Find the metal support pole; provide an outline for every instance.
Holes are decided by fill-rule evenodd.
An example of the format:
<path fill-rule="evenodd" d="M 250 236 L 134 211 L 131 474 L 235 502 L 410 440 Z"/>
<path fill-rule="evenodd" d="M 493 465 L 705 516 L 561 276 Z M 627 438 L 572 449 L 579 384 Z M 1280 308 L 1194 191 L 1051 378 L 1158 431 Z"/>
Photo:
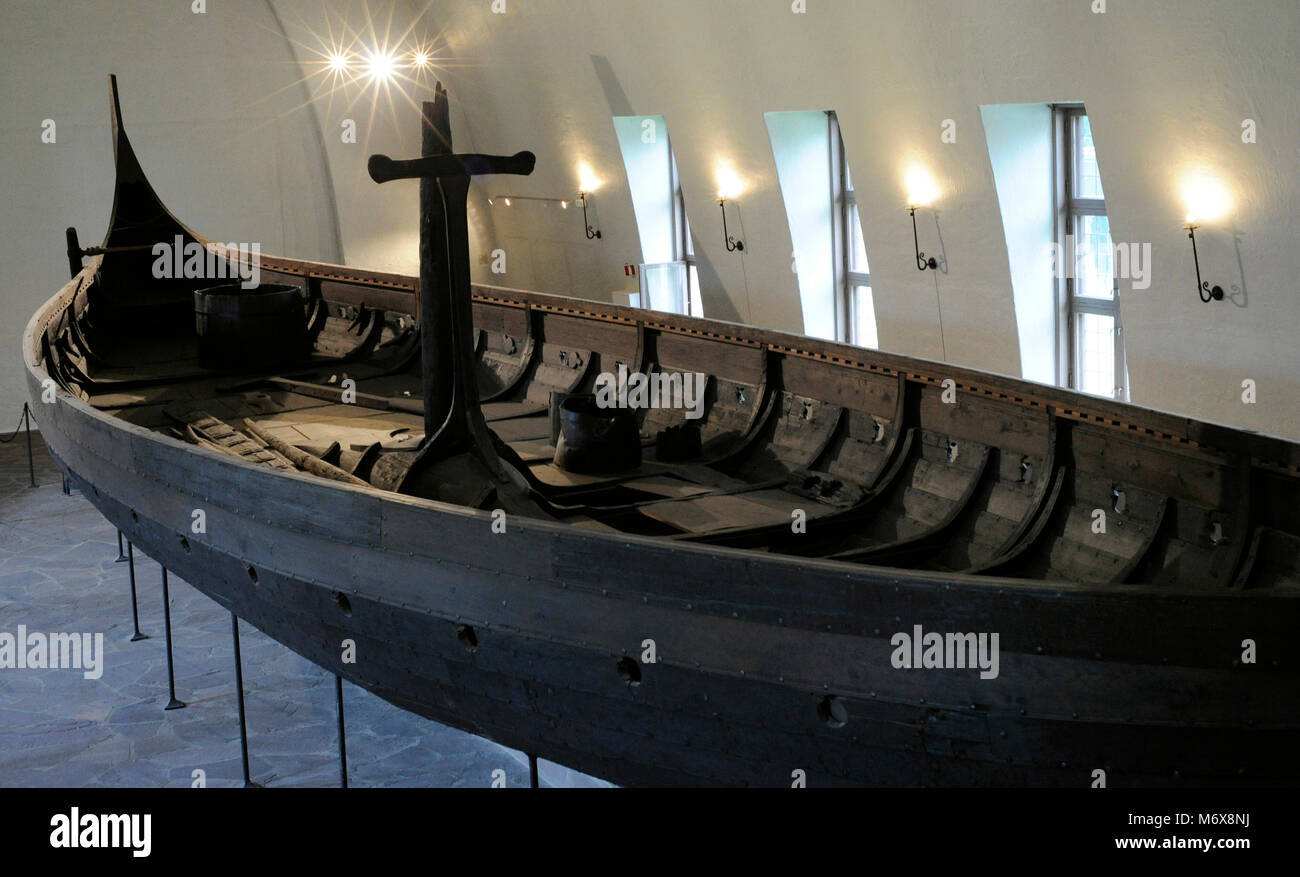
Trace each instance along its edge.
<path fill-rule="evenodd" d="M 539 788 L 539 782 L 538 763 L 537 756 L 528 752 L 527 756 L 529 764 L 530 778 L 530 788 Z"/>
<path fill-rule="evenodd" d="M 122 532 L 118 529 L 117 534 L 117 540 L 119 552 L 119 557 L 114 561 L 117 563 L 126 562 L 128 559 L 124 553 L 123 540 Z"/>
<path fill-rule="evenodd" d="M 133 549 L 133 545 L 128 539 L 127 546 L 130 584 L 134 630 L 134 634 L 130 641 L 134 642 L 149 638 L 141 632 L 139 627 L 137 593 Z"/>
<path fill-rule="evenodd" d="M 342 678 L 336 674 L 336 692 L 340 761 L 341 788 L 348 788 L 348 782 L 345 729 Z"/>
<path fill-rule="evenodd" d="M 162 583 L 164 602 L 164 615 L 167 650 L 167 661 L 170 701 L 164 709 L 167 711 L 184 708 L 186 703 L 177 699 L 175 691 L 173 653 L 170 619 L 170 600 L 169 595 L 168 572 L 166 568 L 162 566 Z"/>
<path fill-rule="evenodd" d="M 37 487 L 34 474 L 34 461 L 33 448 L 31 434 L 31 412 L 29 404 L 24 402 L 23 415 L 26 431 L 26 438 L 29 463 L 29 488 L 33 488 Z"/>
<path fill-rule="evenodd" d="M 259 784 L 252 782 L 250 778 L 243 683 L 238 618 L 232 611 L 231 616 L 237 690 L 237 696 L 240 731 L 242 765 L 245 788 L 259 788 Z"/>

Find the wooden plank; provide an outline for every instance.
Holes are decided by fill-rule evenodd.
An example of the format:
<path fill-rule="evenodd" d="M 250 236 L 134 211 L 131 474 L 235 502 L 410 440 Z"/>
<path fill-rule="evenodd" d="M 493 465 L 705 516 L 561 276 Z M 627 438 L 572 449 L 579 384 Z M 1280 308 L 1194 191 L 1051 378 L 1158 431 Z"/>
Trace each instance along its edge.
<path fill-rule="evenodd" d="M 885 375 L 866 373 L 845 366 L 798 357 L 784 356 L 781 362 L 782 381 L 785 387 L 816 398 L 826 403 L 887 419 L 893 419 L 898 405 L 899 385 L 897 379 Z"/>
<path fill-rule="evenodd" d="M 473 305 L 473 316 L 474 326 L 481 331 L 510 335 L 516 338 L 525 338 L 530 334 L 528 310 L 524 308 L 502 307 L 477 301 Z"/>
<path fill-rule="evenodd" d="M 631 369 L 639 367 L 640 340 L 637 326 L 617 323 L 584 319 L 567 315 L 542 313 L 538 315 L 540 326 L 539 337 L 549 345 L 594 352 L 600 355 L 602 369 L 613 372 L 620 361 L 628 364 Z"/>
<path fill-rule="evenodd" d="M 418 313 L 418 298 L 407 290 L 361 285 L 330 279 L 320 279 L 318 283 L 319 292 L 326 301 L 332 304 L 341 304 L 355 307 L 365 304 L 368 308 L 384 310 L 414 316 Z"/>
<path fill-rule="evenodd" d="M 669 364 L 678 369 L 703 372 L 727 381 L 754 386 L 763 383 L 766 369 L 765 355 L 762 349 L 731 344 L 725 342 L 660 332 L 655 339 L 656 362 Z"/>
<path fill-rule="evenodd" d="M 545 439 L 549 441 L 551 433 L 550 418 L 543 416 L 532 416 L 512 419 L 491 421 L 488 428 L 502 440 L 508 442 L 525 441 Z"/>
<path fill-rule="evenodd" d="M 517 418 L 530 417 L 548 411 L 547 406 L 538 403 L 523 401 L 514 401 L 510 402 L 496 402 L 484 403 L 481 407 L 485 420 L 489 423 Z"/>
<path fill-rule="evenodd" d="M 788 492 L 771 489 L 724 495 L 707 495 L 646 505 L 639 508 L 640 514 L 688 533 L 697 533 L 768 526 L 792 523 L 794 509 L 803 509 L 808 519 L 830 514 L 830 509 Z"/>

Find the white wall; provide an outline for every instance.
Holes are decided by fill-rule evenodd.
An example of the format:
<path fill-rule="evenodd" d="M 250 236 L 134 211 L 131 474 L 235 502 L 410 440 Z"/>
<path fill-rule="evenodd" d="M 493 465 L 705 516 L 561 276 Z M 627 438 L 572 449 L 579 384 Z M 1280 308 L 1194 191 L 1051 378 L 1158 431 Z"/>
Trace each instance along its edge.
<path fill-rule="evenodd" d="M 806 15 L 794 15 L 789 0 L 665 0 L 637 4 L 600 0 L 509 0 L 503 16 L 486 0 L 372 2 L 275 0 L 300 61 L 321 40 L 325 21 L 393 23 L 392 33 L 436 38 L 439 73 L 451 88 L 458 147 L 495 152 L 533 149 L 539 169 L 527 179 L 502 178 L 479 185 L 471 209 L 475 250 L 508 249 L 510 272 L 499 277 L 477 262 L 475 279 L 602 299 L 634 286 L 621 267 L 638 260 L 640 244 L 611 116 L 661 114 L 669 127 L 697 243 L 704 307 L 709 316 L 798 331 L 804 328 L 797 281 L 789 269 L 791 241 L 763 114 L 774 111 L 836 109 L 841 124 L 871 256 L 880 347 L 1013 375 L 1021 372 L 1020 341 L 1002 216 L 979 109 L 983 105 L 1083 100 L 1092 118 L 1114 240 L 1154 245 L 1152 286 L 1123 299 L 1132 397 L 1136 403 L 1300 438 L 1300 357 L 1292 337 L 1300 316 L 1297 201 L 1300 133 L 1300 7 L 1292 0 L 1110 0 L 1101 16 L 1084 0 L 808 0 Z M 3 6 L 4 136 L 12 208 L 4 221 L 5 333 L 14 340 L 30 310 L 62 279 L 61 229 L 75 222 L 92 241 L 106 216 L 108 154 L 100 80 L 113 67 L 123 74 L 124 105 L 144 164 L 175 211 L 207 235 L 282 241 L 292 255 L 329 258 L 329 210 L 311 227 L 303 220 L 332 176 L 345 258 L 363 267 L 415 270 L 415 184 L 375 186 L 363 177 L 366 150 L 415 153 L 418 122 L 414 107 L 372 110 L 374 95 L 350 90 L 316 102 L 331 174 L 312 163 L 313 127 L 293 84 L 299 76 L 262 3 L 222 0 L 201 23 L 179 2 L 20 1 Z M 1206 277 L 1227 287 L 1233 300 L 1204 306 L 1196 298 L 1178 185 L 1197 166 L 1219 173 L 1235 195 L 1232 214 L 1197 233 Z M 602 241 L 585 241 L 579 217 L 487 208 L 485 191 L 572 198 L 582 160 L 607 182 L 594 199 Z M 921 247 L 944 258 L 948 273 L 916 271 L 901 176 L 913 160 L 926 164 L 943 188 L 934 210 L 920 213 Z M 746 251 L 726 253 L 715 198 L 717 162 L 730 161 L 747 185 L 733 215 Z M 38 146 L 39 121 L 53 115 L 73 122 L 59 148 Z M 347 112 L 365 120 L 361 145 L 338 143 L 339 115 Z M 1242 144 L 1240 125 L 1248 117 L 1258 122 L 1258 144 Z M 1258 405 L 1240 403 L 1241 380 L 1258 382 Z M 17 379 L 0 375 L 0 401 L 13 405 Z M 955 144 L 939 141 L 945 118 L 958 126 Z"/>
<path fill-rule="evenodd" d="M 153 0 L 110 3 L 87 0 L 7 0 L 0 8 L 0 148 L 5 159 L 0 169 L 5 201 L 0 217 L 0 344 L 4 351 L 0 376 L 0 421 L 13 420 L 26 395 L 19 350 L 20 334 L 34 310 L 69 279 L 63 229 L 76 226 L 83 247 L 102 242 L 112 203 L 113 165 L 109 118 L 108 73 L 117 73 L 126 127 L 141 162 L 163 201 L 186 223 L 217 241 L 260 242 L 264 252 L 289 252 L 309 258 L 338 261 L 342 256 L 316 120 L 297 81 L 296 66 L 270 7 L 262 0 L 209 1 L 207 14 L 192 14 L 190 4 Z M 56 142 L 41 143 L 43 120 L 54 119 Z"/>

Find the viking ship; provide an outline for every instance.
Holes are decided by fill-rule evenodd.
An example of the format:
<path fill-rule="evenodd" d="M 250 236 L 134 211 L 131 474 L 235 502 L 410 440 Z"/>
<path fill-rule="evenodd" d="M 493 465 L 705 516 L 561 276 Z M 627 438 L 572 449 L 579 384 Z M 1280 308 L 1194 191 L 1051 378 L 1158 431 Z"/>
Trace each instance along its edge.
<path fill-rule="evenodd" d="M 534 157 L 453 153 L 445 90 L 423 106 L 421 157 L 370 160 L 374 180 L 420 179 L 421 274 L 418 278 L 261 255 L 259 285 L 240 284 L 254 256 L 207 241 L 172 217 L 147 181 L 126 134 L 112 81 L 116 198 L 104 245 L 83 250 L 69 230 L 72 279 L 34 314 L 22 340 L 30 392 L 43 440 L 73 483 L 128 539 L 218 603 L 310 661 L 406 710 L 619 784 L 666 786 L 1075 786 L 1169 786 L 1279 785 L 1300 782 L 1295 632 L 1300 628 L 1300 445 L 1285 440 L 968 368 L 725 322 L 471 283 L 465 202 L 474 175 L 531 172 Z M 675 388 L 700 380 L 701 405 L 616 408 L 593 401 L 602 376 L 623 371 Z M 167 245 L 194 246 L 219 260 L 232 284 L 158 269 Z"/>

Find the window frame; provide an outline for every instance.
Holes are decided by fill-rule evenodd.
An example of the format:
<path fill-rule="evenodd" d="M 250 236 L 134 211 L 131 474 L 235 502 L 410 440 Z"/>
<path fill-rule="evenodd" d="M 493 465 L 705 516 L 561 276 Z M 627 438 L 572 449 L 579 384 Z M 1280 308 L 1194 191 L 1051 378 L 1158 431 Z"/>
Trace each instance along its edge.
<path fill-rule="evenodd" d="M 870 272 L 855 271 L 853 261 L 855 256 L 852 238 L 853 214 L 859 209 L 855 190 L 852 185 L 841 129 L 835 111 L 827 111 L 828 135 L 827 140 L 830 153 L 832 221 L 836 287 L 835 327 L 837 340 L 860 346 L 866 346 L 856 337 L 858 296 L 854 293 L 858 287 L 871 288 Z"/>
<path fill-rule="evenodd" d="M 1081 374 L 1080 314 L 1091 314 L 1112 317 L 1114 346 L 1113 385 L 1109 398 L 1128 402 L 1129 392 L 1120 296 L 1119 277 L 1113 277 L 1112 296 L 1110 300 L 1078 295 L 1075 273 L 1077 249 L 1076 230 L 1079 218 L 1087 216 L 1108 216 L 1103 187 L 1103 198 L 1079 198 L 1075 193 L 1079 147 L 1078 128 L 1080 119 L 1088 117 L 1085 105 L 1077 104 L 1053 104 L 1053 133 L 1055 213 L 1057 255 L 1056 288 L 1057 300 L 1055 341 L 1058 385 L 1080 390 Z"/>
<path fill-rule="evenodd" d="M 669 138 L 668 153 L 672 191 L 673 253 L 674 261 L 684 262 L 686 266 L 686 280 L 687 316 L 703 317 L 702 301 L 698 285 L 698 273 L 694 245 L 679 174 L 672 145 Z"/>

